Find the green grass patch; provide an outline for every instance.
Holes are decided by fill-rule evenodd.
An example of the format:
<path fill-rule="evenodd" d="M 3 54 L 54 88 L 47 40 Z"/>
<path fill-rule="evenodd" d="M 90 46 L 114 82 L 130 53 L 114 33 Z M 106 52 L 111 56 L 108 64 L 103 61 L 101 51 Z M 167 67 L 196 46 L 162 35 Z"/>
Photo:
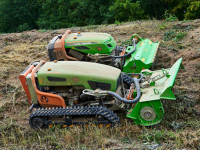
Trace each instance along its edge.
<path fill-rule="evenodd" d="M 184 38 L 187 34 L 187 32 L 178 31 L 180 32 L 176 33 L 175 31 L 171 30 L 169 31 L 164 33 L 164 40 L 167 41 L 171 41 L 169 40 L 175 41 L 179 41 L 179 40 Z"/>

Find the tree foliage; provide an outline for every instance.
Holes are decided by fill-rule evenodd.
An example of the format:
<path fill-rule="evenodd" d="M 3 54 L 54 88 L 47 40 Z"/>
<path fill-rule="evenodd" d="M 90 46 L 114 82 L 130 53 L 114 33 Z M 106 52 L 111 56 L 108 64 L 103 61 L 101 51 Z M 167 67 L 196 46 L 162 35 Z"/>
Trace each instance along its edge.
<path fill-rule="evenodd" d="M 147 15 L 147 17 L 151 19 L 152 18 L 162 19 L 162 16 L 165 12 L 167 6 L 165 2 L 166 1 L 156 0 L 140 0 L 140 4 L 142 9 L 144 10 L 146 15 Z"/>
<path fill-rule="evenodd" d="M 0 3 L 0 32 L 15 32 L 20 31 L 33 29 L 38 27 L 35 21 L 37 18 L 40 12 L 39 11 L 39 6 L 37 2 L 37 0 L 28 0 L 24 1 L 20 0 L 1 0 Z"/>
<path fill-rule="evenodd" d="M 196 0 L 130 0 L 68 0 L 15 0 L 0 0 L 0 32 L 20 32 L 25 30 L 38 29 L 52 29 L 65 28 L 73 26 L 80 26 L 100 24 L 105 24 L 117 22 L 131 21 L 141 19 L 147 19 L 151 18 L 164 19 L 166 10 L 171 14 L 175 15 L 179 20 L 186 19 L 195 19 L 200 17 L 200 1 Z"/>
<path fill-rule="evenodd" d="M 116 0 L 116 1 L 112 6 L 111 5 L 109 9 L 112 13 L 113 12 L 115 20 L 117 20 L 121 22 L 124 21 L 132 21 L 137 19 L 141 19 L 145 18 L 143 14 L 144 14 L 144 9 L 143 11 L 140 5 L 140 2 L 138 1 L 134 2 L 136 3 L 129 1 L 131 0 Z"/>
<path fill-rule="evenodd" d="M 191 2 L 191 3 L 187 9 L 187 11 L 185 17 L 187 19 L 193 19 L 200 18 L 200 1 L 193 1 L 195 2 Z"/>

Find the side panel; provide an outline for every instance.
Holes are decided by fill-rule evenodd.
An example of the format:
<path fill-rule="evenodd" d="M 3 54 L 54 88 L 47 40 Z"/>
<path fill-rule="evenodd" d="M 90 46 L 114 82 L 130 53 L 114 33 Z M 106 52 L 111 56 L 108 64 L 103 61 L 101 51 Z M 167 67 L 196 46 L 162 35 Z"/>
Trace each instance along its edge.
<path fill-rule="evenodd" d="M 55 55 L 56 53 L 57 60 L 63 60 L 61 59 L 65 60 L 69 60 L 65 57 L 64 57 L 66 53 L 67 52 L 63 51 L 62 44 L 61 43 L 61 39 L 57 39 L 57 40 L 54 45 Z"/>
<path fill-rule="evenodd" d="M 23 87 L 28 99 L 30 104 L 32 104 L 31 100 L 32 100 L 28 87 L 28 85 L 26 83 L 26 77 L 30 72 L 31 74 L 31 72 L 34 67 L 35 66 L 31 65 L 27 67 L 19 76 L 19 78 Z"/>
<path fill-rule="evenodd" d="M 66 107 L 65 101 L 64 100 L 61 96 L 54 94 L 43 92 L 39 91 L 37 88 L 35 80 L 35 76 L 34 75 L 38 69 L 39 69 L 41 65 L 45 64 L 46 62 L 42 60 L 33 70 L 31 74 L 31 79 L 33 87 L 37 95 L 38 101 L 41 106 L 46 107 Z"/>
<path fill-rule="evenodd" d="M 134 108 L 129 111 L 130 113 L 125 116 L 132 119 L 134 119 L 134 122 L 139 125 L 146 126 L 154 125 L 160 122 L 162 119 L 164 115 L 164 110 L 160 100 L 153 100 L 155 101 L 139 102 L 138 102 Z M 150 120 L 148 119 L 148 115 L 154 115 L 154 117 L 152 117 L 156 119 Z M 147 117 L 147 119 L 144 118 Z"/>
<path fill-rule="evenodd" d="M 75 61 L 58 61 L 56 62 L 48 62 L 41 67 L 37 74 L 38 79 L 40 87 L 41 86 L 69 86 L 82 85 L 87 89 L 91 89 L 90 82 L 90 81 L 94 83 L 93 81 L 95 81 L 96 87 L 103 87 L 107 84 L 109 86 L 111 86 L 111 88 L 105 88 L 108 90 L 114 91 L 116 90 L 117 82 L 121 72 L 119 69 L 109 66 L 96 63 L 87 62 Z M 52 70 L 48 71 L 49 67 Z"/>
<path fill-rule="evenodd" d="M 26 80 L 28 84 L 28 88 L 30 93 L 33 104 L 38 104 L 38 101 L 36 93 L 32 84 L 31 78 L 31 74 L 29 74 L 26 76 Z"/>
<path fill-rule="evenodd" d="M 65 42 L 65 48 L 72 49 L 88 54 L 98 54 L 96 53 L 103 54 L 111 54 L 111 52 L 115 49 L 116 45 L 116 43 L 113 38 L 110 34 L 103 33 L 89 32 L 83 32 L 81 33 L 73 33 L 66 37 Z"/>
<path fill-rule="evenodd" d="M 57 40 L 54 45 L 55 52 L 56 54 L 57 60 L 66 60 L 64 61 L 71 60 L 77 61 L 79 60 L 73 57 L 68 56 L 65 50 L 65 45 L 64 40 L 70 33 L 71 35 L 71 31 L 69 29 L 62 37 L 61 39 L 57 39 Z"/>
<path fill-rule="evenodd" d="M 178 72 L 179 68 L 180 67 L 182 66 L 181 61 L 182 63 L 182 58 L 178 59 L 180 60 L 176 60 L 178 61 L 173 65 L 169 71 L 169 76 L 170 76 L 166 82 L 165 82 L 162 92 L 161 90 L 161 94 L 160 97 L 164 99 L 169 99 L 174 100 L 176 99 L 172 91 L 171 90 L 174 84 L 176 76 Z"/>
<path fill-rule="evenodd" d="M 87 42 L 90 43 L 85 45 L 82 43 L 81 42 L 80 45 L 73 45 L 71 46 L 66 44 L 66 46 L 64 47 L 71 49 L 73 49 L 80 52 L 88 54 L 93 54 L 93 55 L 98 53 L 101 54 L 106 54 L 110 55 L 113 50 L 115 49 L 116 45 L 117 44 L 112 44 L 112 47 L 110 48 L 105 44 L 104 43 L 92 42 Z M 79 44 L 79 43 L 73 43 L 75 44 Z M 85 46 L 85 50 L 84 48 Z"/>

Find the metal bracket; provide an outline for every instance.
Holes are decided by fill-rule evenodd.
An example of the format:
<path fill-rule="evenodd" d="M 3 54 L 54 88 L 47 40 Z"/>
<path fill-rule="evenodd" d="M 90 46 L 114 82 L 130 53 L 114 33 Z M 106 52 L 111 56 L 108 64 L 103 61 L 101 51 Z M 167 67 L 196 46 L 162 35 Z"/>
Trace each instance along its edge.
<path fill-rule="evenodd" d="M 168 79 L 170 76 L 167 71 L 163 68 L 162 67 L 163 76 L 165 74 Z"/>
<path fill-rule="evenodd" d="M 159 94 L 159 90 L 155 88 L 154 89 L 154 94 L 157 95 Z"/>
<path fill-rule="evenodd" d="M 86 90 L 83 90 L 83 94 L 94 96 L 100 98 L 98 97 L 106 96 L 108 92 L 109 91 L 104 91 L 100 89 L 92 90 L 88 89 L 84 89 Z"/>

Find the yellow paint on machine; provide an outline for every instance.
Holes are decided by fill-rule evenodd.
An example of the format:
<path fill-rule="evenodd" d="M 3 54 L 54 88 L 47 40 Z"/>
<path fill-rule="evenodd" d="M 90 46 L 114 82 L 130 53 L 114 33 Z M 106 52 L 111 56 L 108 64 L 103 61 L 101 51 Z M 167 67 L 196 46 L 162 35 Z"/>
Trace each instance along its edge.
<path fill-rule="evenodd" d="M 41 85 L 42 83 L 42 79 L 40 77 L 39 82 Z"/>
<path fill-rule="evenodd" d="M 104 125 L 102 124 L 101 124 L 97 127 L 102 127 Z"/>
<path fill-rule="evenodd" d="M 106 127 L 110 127 L 111 125 L 112 124 L 107 124 Z"/>
<path fill-rule="evenodd" d="M 49 128 L 53 127 L 53 125 L 49 125 Z"/>
<path fill-rule="evenodd" d="M 62 128 L 66 128 L 67 126 L 68 125 L 63 125 Z"/>
<path fill-rule="evenodd" d="M 155 53 L 152 61 L 153 63 L 156 56 L 158 50 L 158 46 L 160 45 L 158 45 Z"/>
<path fill-rule="evenodd" d="M 141 46 L 145 43 L 141 43 L 139 45 Z"/>
<path fill-rule="evenodd" d="M 150 46 L 152 43 L 150 40 L 149 42 Z"/>

